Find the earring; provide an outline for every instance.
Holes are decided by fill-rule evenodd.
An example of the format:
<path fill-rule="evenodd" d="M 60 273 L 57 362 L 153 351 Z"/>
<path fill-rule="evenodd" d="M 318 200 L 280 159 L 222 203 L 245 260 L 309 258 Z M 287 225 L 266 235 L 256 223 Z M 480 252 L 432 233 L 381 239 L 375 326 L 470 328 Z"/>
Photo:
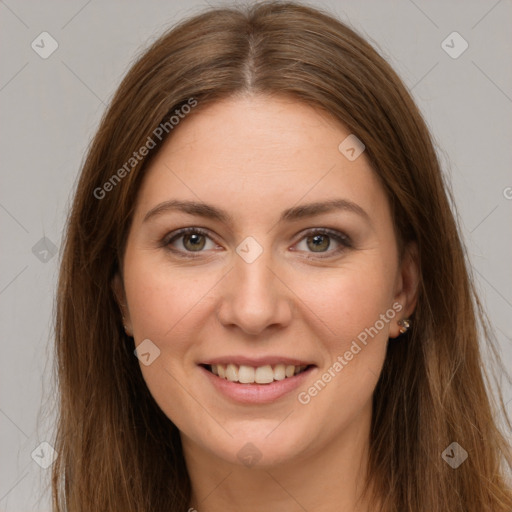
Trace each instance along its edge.
<path fill-rule="evenodd" d="M 401 334 L 404 334 L 410 327 L 410 319 L 401 319 L 396 323 L 398 324 L 400 328 L 399 330 Z"/>

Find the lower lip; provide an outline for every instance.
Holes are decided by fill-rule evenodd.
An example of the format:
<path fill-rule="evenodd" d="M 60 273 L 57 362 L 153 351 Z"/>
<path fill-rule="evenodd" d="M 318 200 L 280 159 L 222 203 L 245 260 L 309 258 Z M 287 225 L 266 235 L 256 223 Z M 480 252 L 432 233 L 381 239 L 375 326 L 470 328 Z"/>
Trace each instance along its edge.
<path fill-rule="evenodd" d="M 214 374 L 200 365 L 199 367 L 218 391 L 224 395 L 240 403 L 253 404 L 264 404 L 273 402 L 301 386 L 316 367 L 312 366 L 299 374 L 277 381 L 267 384 L 243 384 L 229 381 Z"/>

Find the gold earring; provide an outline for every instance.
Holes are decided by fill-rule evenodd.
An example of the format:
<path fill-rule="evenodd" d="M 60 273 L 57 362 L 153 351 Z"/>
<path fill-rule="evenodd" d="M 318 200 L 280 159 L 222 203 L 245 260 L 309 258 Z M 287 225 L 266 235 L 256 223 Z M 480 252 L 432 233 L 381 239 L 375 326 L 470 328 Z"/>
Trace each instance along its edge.
<path fill-rule="evenodd" d="M 410 327 L 410 319 L 402 319 L 397 322 L 397 323 L 400 327 L 401 328 L 399 330 L 401 334 L 404 334 Z"/>

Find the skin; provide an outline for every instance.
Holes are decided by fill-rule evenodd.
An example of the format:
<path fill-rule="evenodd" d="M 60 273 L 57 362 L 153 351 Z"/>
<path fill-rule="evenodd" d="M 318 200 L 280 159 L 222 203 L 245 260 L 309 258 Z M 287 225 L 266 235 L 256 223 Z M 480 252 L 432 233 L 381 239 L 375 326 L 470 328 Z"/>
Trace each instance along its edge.
<path fill-rule="evenodd" d="M 249 95 L 230 98 L 210 105 L 183 120 L 153 160 L 141 185 L 122 263 L 122 272 L 112 284 L 124 316 L 127 332 L 134 337 L 136 345 L 149 338 L 160 350 L 160 356 L 147 366 L 140 364 L 144 379 L 160 408 L 180 429 L 186 461 L 193 488 L 191 506 L 202 512 L 237 510 L 256 512 L 266 510 L 367 511 L 367 503 L 357 501 L 367 464 L 372 395 L 384 361 L 387 343 L 399 335 L 398 319 L 410 317 L 416 304 L 418 277 L 415 246 L 408 246 L 401 264 L 388 199 L 364 154 L 350 162 L 337 148 L 350 132 L 321 111 L 290 98 Z M 234 354 L 251 356 L 286 355 L 313 362 L 316 366 L 303 386 L 268 405 L 238 404 L 218 393 L 197 365 L 210 358 Z M 402 308 L 307 405 L 299 402 L 297 395 L 315 383 L 362 332 L 396 304 Z M 171 210 L 144 223 L 144 215 L 159 203 L 172 199 L 199 201 L 221 208 L 233 216 L 233 224 Z M 366 211 L 369 220 L 351 211 L 335 211 L 292 221 L 277 222 L 283 209 L 339 197 L 354 202 Z M 172 240 L 171 248 L 196 257 L 190 260 L 164 248 L 165 237 L 183 227 L 203 227 L 209 236 L 193 239 L 206 245 L 198 252 L 183 237 Z M 316 233 L 303 233 L 311 229 L 329 228 L 350 237 L 350 248 L 327 236 L 317 250 L 311 240 Z M 264 252 L 249 264 L 235 250 L 248 235 L 257 240 Z M 260 460 L 250 468 L 237 458 L 238 451 L 250 441 L 258 450 Z"/>

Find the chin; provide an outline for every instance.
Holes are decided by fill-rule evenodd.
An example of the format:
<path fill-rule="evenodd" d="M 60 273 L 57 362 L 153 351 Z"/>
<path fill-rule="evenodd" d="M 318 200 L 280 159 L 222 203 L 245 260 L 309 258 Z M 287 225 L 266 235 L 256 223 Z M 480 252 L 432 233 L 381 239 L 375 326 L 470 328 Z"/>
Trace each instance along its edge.
<path fill-rule="evenodd" d="M 254 421 L 250 428 L 245 429 L 238 426 L 238 430 L 232 437 L 224 436 L 213 443 L 211 438 L 200 443 L 216 457 L 228 463 L 247 467 L 264 469 L 273 467 L 293 461 L 301 456 L 311 443 L 312 435 L 306 431 L 302 432 L 295 426 L 288 429 L 284 428 L 278 432 L 280 427 L 275 428 L 279 423 L 266 421 L 262 422 Z"/>

